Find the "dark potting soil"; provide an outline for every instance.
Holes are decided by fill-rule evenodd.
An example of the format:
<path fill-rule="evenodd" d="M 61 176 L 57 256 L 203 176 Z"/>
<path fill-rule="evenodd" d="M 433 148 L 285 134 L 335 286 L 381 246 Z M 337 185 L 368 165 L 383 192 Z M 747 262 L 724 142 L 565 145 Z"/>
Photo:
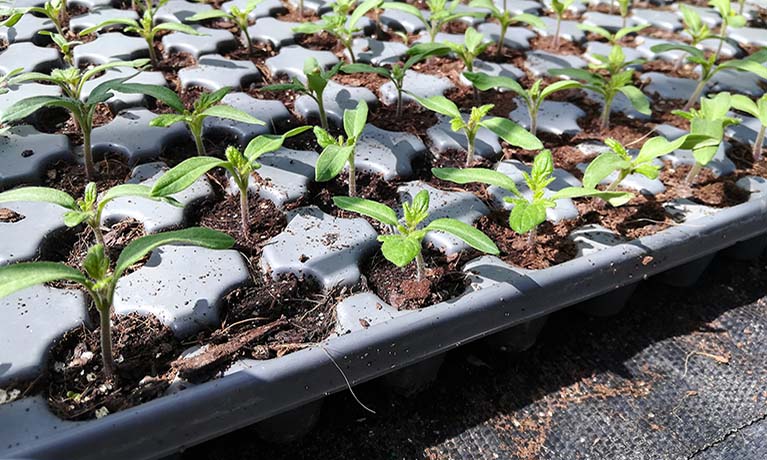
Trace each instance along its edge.
<path fill-rule="evenodd" d="M 493 211 L 490 215 L 481 217 L 477 222 L 476 226 L 493 240 L 500 250 L 499 258 L 509 264 L 527 269 L 543 269 L 568 261 L 576 256 L 576 246 L 568 237 L 571 231 L 577 227 L 577 221 L 566 221 L 554 224 L 548 221 L 544 222 L 538 227 L 534 240 L 530 241 L 529 234 L 521 235 L 515 232 L 509 226 L 509 211 Z"/>
<path fill-rule="evenodd" d="M 70 194 L 76 199 L 82 198 L 87 184 L 84 165 L 60 161 L 51 165 L 44 176 L 43 185 L 47 187 L 55 188 Z M 103 192 L 117 185 L 123 184 L 130 177 L 131 169 L 119 156 L 107 154 L 104 159 L 95 162 L 98 173 L 96 182 L 98 191 Z"/>
<path fill-rule="evenodd" d="M 364 264 L 362 271 L 369 289 L 390 305 L 401 310 L 410 310 L 430 306 L 456 297 L 463 293 L 468 284 L 466 274 L 460 270 L 460 266 L 468 259 L 464 255 L 450 259 L 438 252 L 429 250 L 423 252 L 425 263 L 425 275 L 421 280 L 417 280 L 417 271 L 414 262 L 401 268 L 384 259 L 382 255 L 377 253 Z"/>
<path fill-rule="evenodd" d="M 169 328 L 163 325 L 155 317 L 132 314 L 124 316 L 114 316 L 112 330 L 113 350 L 117 366 L 117 381 L 107 381 L 103 375 L 99 331 L 82 326 L 69 331 L 52 346 L 44 378 L 47 382 L 48 404 L 55 414 L 67 420 L 83 420 L 93 418 L 104 408 L 110 413 L 132 407 L 162 395 L 172 380 L 170 362 L 181 350 L 181 346 Z"/>

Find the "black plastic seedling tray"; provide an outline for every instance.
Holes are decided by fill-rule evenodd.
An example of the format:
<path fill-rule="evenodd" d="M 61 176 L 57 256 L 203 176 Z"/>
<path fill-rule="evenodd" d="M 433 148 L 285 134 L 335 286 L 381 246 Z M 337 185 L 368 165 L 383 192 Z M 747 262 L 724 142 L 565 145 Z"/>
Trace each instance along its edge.
<path fill-rule="evenodd" d="M 473 269 L 484 274 L 490 285 L 451 301 L 413 312 L 372 327 L 329 339 L 317 346 L 271 361 L 247 361 L 247 367 L 220 378 L 109 416 L 70 427 L 29 426 L 26 440 L 5 453 L 12 458 L 51 459 L 158 458 L 262 420 L 261 428 L 275 437 L 288 438 L 311 425 L 319 408 L 317 402 L 327 395 L 384 375 L 398 372 L 405 385 L 418 385 L 420 380 L 433 378 L 438 367 L 426 365 L 427 372 L 416 372 L 420 362 L 438 357 L 451 349 L 504 330 L 509 330 L 508 339 L 515 343 L 525 331 L 524 324 L 566 307 L 611 295 L 621 289 L 658 274 L 684 278 L 684 270 L 702 271 L 694 263 L 724 249 L 742 246 L 748 257 L 758 257 L 767 224 L 767 199 L 760 194 L 745 203 L 647 237 L 616 246 L 547 269 L 522 273 L 487 263 L 488 257 L 477 260 Z"/>

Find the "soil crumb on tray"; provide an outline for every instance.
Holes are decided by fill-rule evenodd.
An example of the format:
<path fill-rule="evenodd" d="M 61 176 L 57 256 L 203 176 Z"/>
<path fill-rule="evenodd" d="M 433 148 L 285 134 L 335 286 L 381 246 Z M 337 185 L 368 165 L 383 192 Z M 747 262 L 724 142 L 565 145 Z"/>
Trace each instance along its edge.
<path fill-rule="evenodd" d="M 52 347 L 47 369 L 49 406 L 56 415 L 68 420 L 84 420 L 126 409 L 161 396 L 167 388 L 172 378 L 170 363 L 180 351 L 180 345 L 169 328 L 161 324 L 155 317 L 130 314 L 114 316 L 112 333 L 117 379 L 112 382 L 104 380 L 98 330 L 90 330 L 84 326 L 69 331 Z"/>

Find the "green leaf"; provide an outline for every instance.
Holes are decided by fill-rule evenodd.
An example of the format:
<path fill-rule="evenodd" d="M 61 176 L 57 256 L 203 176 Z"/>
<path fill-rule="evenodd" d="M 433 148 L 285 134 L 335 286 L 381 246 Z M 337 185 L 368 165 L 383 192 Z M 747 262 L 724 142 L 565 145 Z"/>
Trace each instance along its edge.
<path fill-rule="evenodd" d="M 422 98 L 413 94 L 409 94 L 414 98 L 423 106 L 428 109 L 437 113 L 448 116 L 452 118 L 462 118 L 459 110 L 455 103 L 443 96 L 434 96 L 427 98 Z"/>
<path fill-rule="evenodd" d="M 158 31 L 163 30 L 178 32 L 189 35 L 196 36 L 203 36 L 208 35 L 199 32 L 191 26 L 185 24 L 173 22 L 165 22 L 154 26 L 154 30 Z"/>
<path fill-rule="evenodd" d="M 94 26 L 81 30 L 78 35 L 81 36 L 88 35 L 107 27 L 116 25 L 131 26 L 138 27 L 137 21 L 133 19 L 121 18 L 114 18 L 102 22 Z"/>
<path fill-rule="evenodd" d="M 313 127 L 313 132 L 318 143 L 323 149 L 331 145 L 335 145 L 336 141 L 327 131 L 318 126 Z"/>
<path fill-rule="evenodd" d="M 593 189 L 603 181 L 607 177 L 614 172 L 631 168 L 631 162 L 624 159 L 615 153 L 610 151 L 601 154 L 590 163 L 586 169 L 583 176 L 583 186 L 589 189 Z"/>
<path fill-rule="evenodd" d="M 322 32 L 325 29 L 323 24 L 306 22 L 292 28 L 292 32 L 304 34 L 313 34 Z"/>
<path fill-rule="evenodd" d="M 635 163 L 643 163 L 651 161 L 654 159 L 672 152 L 682 147 L 687 142 L 687 136 L 681 136 L 673 141 L 669 141 L 665 138 L 661 136 L 657 136 L 648 140 L 642 147 L 639 153 L 635 159 Z"/>
<path fill-rule="evenodd" d="M 464 72 L 463 76 L 472 83 L 472 85 L 481 91 L 486 91 L 490 89 L 497 89 L 501 88 L 510 90 L 524 98 L 528 97 L 527 92 L 517 81 L 512 78 L 503 76 L 491 76 L 481 72 L 477 73 L 468 72 Z"/>
<path fill-rule="evenodd" d="M 382 244 L 381 251 L 385 258 L 399 267 L 403 267 L 412 262 L 421 251 L 421 239 L 414 236 L 394 235 L 381 235 L 377 237 Z"/>
<path fill-rule="evenodd" d="M 718 65 L 718 69 L 733 69 L 752 73 L 763 79 L 767 79 L 767 68 L 755 60 L 749 59 L 743 59 L 739 60 L 733 60 L 724 62 Z"/>
<path fill-rule="evenodd" d="M 649 102 L 649 98 L 637 88 L 634 86 L 629 85 L 618 88 L 619 91 L 625 95 L 635 109 L 639 112 L 646 115 L 651 115 L 652 113 Z"/>
<path fill-rule="evenodd" d="M 267 85 L 259 89 L 261 91 L 287 91 L 289 90 L 301 92 L 306 90 L 303 84 L 294 82 L 292 83 L 286 83 Z"/>
<path fill-rule="evenodd" d="M 617 207 L 627 203 L 635 196 L 632 193 L 619 191 L 601 191 L 593 188 L 577 187 L 567 187 L 553 194 L 549 199 L 552 200 L 556 200 L 566 198 L 571 199 L 581 197 L 597 197 L 609 202 L 612 206 Z"/>
<path fill-rule="evenodd" d="M 351 29 L 355 29 L 358 23 L 366 13 L 373 9 L 378 7 L 382 3 L 381 0 L 366 0 L 357 6 L 354 11 L 351 15 L 348 21 L 349 26 Z"/>
<path fill-rule="evenodd" d="M 53 188 L 43 187 L 21 187 L 0 193 L 0 203 L 4 203 L 16 201 L 45 202 L 55 204 L 64 208 L 73 210 L 78 208 L 76 200 L 68 194 L 62 191 Z"/>
<path fill-rule="evenodd" d="M 204 115 L 227 119 L 245 123 L 260 125 L 265 125 L 265 122 L 262 121 L 243 111 L 227 105 L 216 105 L 206 109 L 201 113 Z"/>
<path fill-rule="evenodd" d="M 151 198 L 151 187 L 140 184 L 122 184 L 111 188 L 101 197 L 99 206 L 102 207 L 109 202 L 117 198 L 127 196 Z"/>
<path fill-rule="evenodd" d="M 576 88 L 580 87 L 582 85 L 579 82 L 570 80 L 561 81 L 555 82 L 547 86 L 541 91 L 540 96 L 541 100 L 545 99 L 554 93 L 559 91 Z"/>
<path fill-rule="evenodd" d="M 111 61 L 91 68 L 82 74 L 81 82 L 87 81 L 108 69 L 124 67 L 129 68 L 139 68 L 145 66 L 150 62 L 149 59 L 136 59 L 131 61 Z"/>
<path fill-rule="evenodd" d="M 426 21 L 419 9 L 409 4 L 402 2 L 385 2 L 381 5 L 383 9 L 388 10 L 388 9 L 401 11 L 415 16 L 425 23 Z"/>
<path fill-rule="evenodd" d="M 603 80 L 601 77 L 590 72 L 588 70 L 572 68 L 559 68 L 557 69 L 551 69 L 548 73 L 553 76 L 563 76 L 574 79 L 583 81 L 589 84 L 600 84 Z"/>
<path fill-rule="evenodd" d="M 343 65 L 340 69 L 342 72 L 351 74 L 352 73 L 373 73 L 377 74 L 386 78 L 391 78 L 391 72 L 387 68 L 381 67 L 375 67 L 367 64 L 358 63 L 354 64 L 349 64 Z"/>
<path fill-rule="evenodd" d="M 225 11 L 217 9 L 212 9 L 205 11 L 199 12 L 187 18 L 186 17 L 186 21 L 192 21 L 192 22 L 208 20 L 210 19 L 225 18 L 232 17 L 229 13 Z"/>
<path fill-rule="evenodd" d="M 150 120 L 149 125 L 155 127 L 168 127 L 176 123 L 183 122 L 188 122 L 188 117 L 183 115 L 173 114 L 161 114 Z"/>
<path fill-rule="evenodd" d="M 650 26 L 647 24 L 641 24 L 639 25 L 625 27 L 619 30 L 615 33 L 614 40 L 618 41 L 629 34 L 636 33 Z"/>
<path fill-rule="evenodd" d="M 651 51 L 655 53 L 662 53 L 670 51 L 681 51 L 691 55 L 699 59 L 705 59 L 705 55 L 703 51 L 695 47 L 689 45 L 678 43 L 680 44 L 671 44 L 666 43 L 662 44 L 659 44 L 651 47 Z"/>
<path fill-rule="evenodd" d="M 114 274 L 114 279 L 119 279 L 123 272 L 153 250 L 161 246 L 169 244 L 189 244 L 210 249 L 227 249 L 232 247 L 235 241 L 232 237 L 224 233 L 207 228 L 193 227 L 181 230 L 166 232 L 145 236 L 132 241 L 121 253 L 116 263 Z"/>
<path fill-rule="evenodd" d="M 448 233 L 460 239 L 475 249 L 490 254 L 497 255 L 500 251 L 490 238 L 478 229 L 472 226 L 458 220 L 449 218 L 440 218 L 431 222 L 425 229 L 431 231 L 435 230 Z"/>
<path fill-rule="evenodd" d="M 360 214 L 374 219 L 384 224 L 394 226 L 398 226 L 398 219 L 395 211 L 386 205 L 369 200 L 355 197 L 341 196 L 334 196 L 333 201 L 336 206 L 342 209 Z"/>
<path fill-rule="evenodd" d="M 40 109 L 46 107 L 58 107 L 66 109 L 72 112 L 78 112 L 80 102 L 63 96 L 34 96 L 16 102 L 6 109 L 0 120 L 1 123 L 7 123 L 23 119 Z"/>
<path fill-rule="evenodd" d="M 349 138 L 357 139 L 364 129 L 367 120 L 368 112 L 368 107 L 366 101 L 361 99 L 354 110 L 346 110 L 343 115 L 344 130 Z"/>
<path fill-rule="evenodd" d="M 167 197 L 182 191 L 189 187 L 203 175 L 215 167 L 222 166 L 228 162 L 217 158 L 203 156 L 199 157 L 193 157 L 186 160 L 177 165 L 162 175 L 153 185 L 150 193 L 152 197 Z"/>
<path fill-rule="evenodd" d="M 348 160 L 350 155 L 353 151 L 353 147 L 342 147 L 335 144 L 331 144 L 324 149 L 318 158 L 315 169 L 315 180 L 319 182 L 326 182 L 336 177 L 344 168 Z"/>
<path fill-rule="evenodd" d="M 186 110 L 183 102 L 177 94 L 172 90 L 163 86 L 135 83 L 125 83 L 114 88 L 114 90 L 123 93 L 135 94 L 137 93 L 149 96 L 161 101 L 173 109 L 178 113 L 184 113 Z"/>
<path fill-rule="evenodd" d="M 604 28 L 595 25 L 585 24 L 578 24 L 577 27 L 582 30 L 596 34 L 607 40 L 611 39 L 612 35 L 609 31 Z"/>
<path fill-rule="evenodd" d="M 731 103 L 733 108 L 749 114 L 750 115 L 756 118 L 761 118 L 757 105 L 752 99 L 744 95 L 737 94 L 732 96 Z M 763 122 L 764 124 L 764 120 L 759 120 Z"/>
<path fill-rule="evenodd" d="M 528 131 L 512 121 L 506 118 L 496 117 L 492 117 L 482 121 L 480 125 L 485 127 L 511 145 L 529 150 L 535 150 L 542 149 L 543 145 L 539 139 Z"/>
<path fill-rule="evenodd" d="M 520 234 L 524 234 L 532 230 L 545 221 L 546 217 L 546 208 L 544 204 L 540 203 L 531 203 L 525 200 L 515 200 L 513 209 L 510 214 L 510 225 L 513 230 Z"/>
<path fill-rule="evenodd" d="M 455 168 L 432 168 L 432 172 L 434 176 L 440 179 L 453 182 L 459 184 L 464 184 L 476 182 L 499 187 L 510 192 L 519 197 L 522 197 L 514 181 L 508 176 L 500 172 L 494 170 L 482 168 L 465 168 L 461 169 Z"/>
<path fill-rule="evenodd" d="M 85 276 L 79 271 L 61 263 L 47 262 L 29 262 L 25 263 L 18 263 L 8 266 L 0 267 L 0 298 L 4 297 L 26 288 L 53 281 L 64 280 L 73 281 L 84 285 L 88 282 Z"/>

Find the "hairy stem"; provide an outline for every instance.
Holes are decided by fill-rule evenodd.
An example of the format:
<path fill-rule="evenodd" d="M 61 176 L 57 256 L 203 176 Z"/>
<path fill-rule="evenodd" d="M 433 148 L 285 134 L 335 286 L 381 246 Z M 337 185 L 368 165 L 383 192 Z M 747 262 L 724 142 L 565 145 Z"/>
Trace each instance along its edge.
<path fill-rule="evenodd" d="M 528 232 L 527 244 L 529 249 L 531 249 L 535 247 L 537 235 L 537 228 L 534 228 Z"/>
<path fill-rule="evenodd" d="M 528 107 L 529 115 L 530 126 L 530 130 L 531 134 L 536 135 L 537 131 L 537 127 L 538 109 L 537 107 Z"/>
<path fill-rule="evenodd" d="M 323 99 L 323 94 L 317 94 L 316 101 L 317 102 L 320 119 L 321 126 L 324 130 L 328 130 L 328 122 L 327 115 L 325 111 Z"/>
<path fill-rule="evenodd" d="M 153 40 L 152 36 L 147 36 L 146 40 L 149 52 L 150 61 L 153 68 L 157 68 L 159 64 L 158 56 L 154 47 Z"/>
<path fill-rule="evenodd" d="M 100 341 L 102 358 L 104 375 L 107 380 L 112 380 L 115 375 L 115 365 L 112 348 L 111 328 L 110 319 L 110 309 L 109 305 L 97 305 L 100 318 Z"/>
<path fill-rule="evenodd" d="M 83 120 L 80 124 L 80 126 L 83 138 L 83 151 L 86 175 L 87 182 L 93 181 L 97 173 L 96 170 L 93 158 L 91 144 L 91 125 Z"/>
<path fill-rule="evenodd" d="M 756 137 L 752 153 L 755 161 L 761 160 L 762 156 L 762 150 L 765 137 L 765 133 L 767 130 L 767 125 L 762 125 Z"/>
<path fill-rule="evenodd" d="M 298 5 L 298 13 L 299 17 L 303 17 L 304 15 L 304 2 L 303 0 L 299 0 Z"/>
<path fill-rule="evenodd" d="M 244 36 L 246 43 L 248 51 L 248 55 L 251 56 L 253 55 L 253 47 L 251 38 L 246 26 L 242 28 L 242 32 Z"/>
<path fill-rule="evenodd" d="M 356 169 L 354 161 L 354 152 L 352 152 L 348 160 L 349 164 L 349 176 L 348 180 L 349 192 L 349 196 L 356 196 Z"/>
<path fill-rule="evenodd" d="M 496 52 L 496 56 L 501 56 L 502 54 L 503 46 L 505 41 L 505 37 L 507 30 L 508 25 L 502 24 L 501 26 L 500 35 L 498 40 Z"/>
<path fill-rule="evenodd" d="M 720 30 L 720 34 L 721 38 L 720 38 L 718 46 L 714 56 L 714 63 L 719 59 L 720 55 L 726 35 L 727 29 L 727 23 L 726 21 L 722 23 Z"/>
<path fill-rule="evenodd" d="M 558 48 L 560 45 L 560 39 L 561 23 L 562 17 L 559 15 L 557 15 L 556 26 L 554 37 L 553 46 L 554 48 Z"/>
<path fill-rule="evenodd" d="M 402 95 L 402 88 L 401 86 L 397 86 L 397 97 L 396 112 L 396 116 L 401 118 L 402 114 L 402 108 L 403 104 Z"/>
<path fill-rule="evenodd" d="M 697 102 L 701 95 L 705 87 L 706 81 L 702 79 L 700 79 L 693 93 L 682 109 L 682 111 L 689 111 L 692 107 Z"/>
<path fill-rule="evenodd" d="M 606 191 L 615 191 L 619 185 L 627 176 L 629 171 L 627 170 L 621 170 L 615 180 L 607 187 Z"/>
<path fill-rule="evenodd" d="M 607 130 L 609 127 L 609 119 L 611 110 L 612 97 L 606 97 L 604 103 L 600 117 L 600 130 Z"/>
<path fill-rule="evenodd" d="M 249 210 L 248 187 L 247 176 L 244 181 L 244 187 L 240 185 L 240 200 L 241 222 L 241 227 L 243 235 L 246 240 L 250 238 L 250 215 Z"/>
<path fill-rule="evenodd" d="M 703 167 L 701 164 L 696 162 L 692 167 L 689 172 L 685 179 L 685 183 L 686 185 L 690 185 L 693 183 Z"/>
<path fill-rule="evenodd" d="M 202 121 L 198 122 L 189 123 L 189 128 L 193 137 L 196 146 L 197 156 L 204 156 L 206 152 L 204 146 L 202 136 Z"/>
<path fill-rule="evenodd" d="M 353 50 L 353 46 L 350 40 L 349 42 L 345 42 L 344 44 L 349 54 L 350 58 L 352 64 L 356 63 L 356 57 Z"/>
<path fill-rule="evenodd" d="M 416 257 L 416 268 L 417 280 L 420 281 L 422 280 L 425 274 L 425 264 L 423 256 L 420 251 Z"/>
<path fill-rule="evenodd" d="M 475 139 L 475 134 L 467 134 L 468 145 L 467 152 L 466 163 L 466 167 L 469 167 L 474 161 Z"/>

